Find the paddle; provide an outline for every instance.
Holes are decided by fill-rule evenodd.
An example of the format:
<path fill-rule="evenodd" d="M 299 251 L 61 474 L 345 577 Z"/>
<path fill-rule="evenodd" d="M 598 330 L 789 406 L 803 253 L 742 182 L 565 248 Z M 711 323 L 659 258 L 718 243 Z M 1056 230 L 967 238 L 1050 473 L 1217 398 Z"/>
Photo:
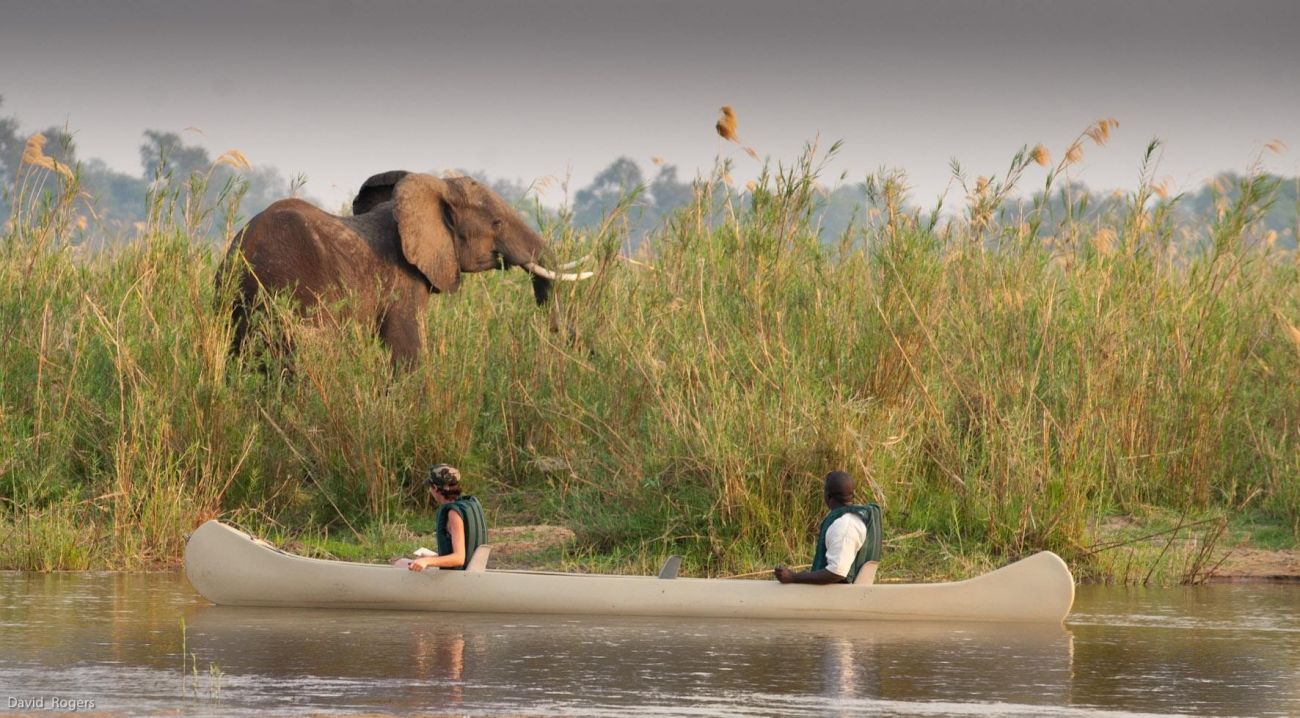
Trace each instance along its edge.
<path fill-rule="evenodd" d="M 768 569 L 746 573 L 723 576 L 717 577 L 720 579 L 732 579 L 753 577 L 765 574 L 771 574 L 774 569 Z M 800 570 L 811 567 L 811 564 L 804 564 L 800 565 L 787 567 L 793 570 Z"/>

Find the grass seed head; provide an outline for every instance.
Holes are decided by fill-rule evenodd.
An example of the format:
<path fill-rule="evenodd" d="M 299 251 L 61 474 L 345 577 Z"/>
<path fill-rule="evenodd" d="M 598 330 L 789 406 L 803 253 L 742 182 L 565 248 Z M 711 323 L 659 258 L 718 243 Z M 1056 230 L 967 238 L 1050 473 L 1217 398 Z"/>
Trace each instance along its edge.
<path fill-rule="evenodd" d="M 1085 134 L 1099 146 L 1105 145 L 1110 137 L 1111 131 L 1119 126 L 1119 122 L 1113 118 L 1105 118 L 1097 121 L 1085 131 Z"/>
<path fill-rule="evenodd" d="M 1051 164 L 1051 157 L 1050 153 L 1046 147 L 1040 143 L 1033 148 L 1030 155 L 1032 160 L 1040 166 L 1046 167 Z"/>
<path fill-rule="evenodd" d="M 537 178 L 532 184 L 532 188 L 539 194 L 545 193 L 560 183 L 559 178 L 554 175 L 548 175 Z"/>
<path fill-rule="evenodd" d="M 1066 164 L 1075 164 L 1081 161 L 1083 157 L 1083 151 L 1082 146 L 1078 143 L 1076 143 L 1066 150 Z"/>
<path fill-rule="evenodd" d="M 42 158 L 44 158 L 43 148 L 47 140 L 43 134 L 38 133 L 31 136 L 26 142 L 21 159 L 21 163 L 34 164 L 38 164 Z"/>
<path fill-rule="evenodd" d="M 248 171 L 252 171 L 252 166 L 248 159 L 240 150 L 232 148 L 221 155 L 213 162 L 214 166 L 221 165 L 225 165 L 237 170 Z"/>
<path fill-rule="evenodd" d="M 26 164 L 46 169 L 60 174 L 69 179 L 74 176 L 70 168 L 45 154 L 43 149 L 47 140 L 43 134 L 37 133 L 29 138 L 26 143 L 19 164 Z"/>

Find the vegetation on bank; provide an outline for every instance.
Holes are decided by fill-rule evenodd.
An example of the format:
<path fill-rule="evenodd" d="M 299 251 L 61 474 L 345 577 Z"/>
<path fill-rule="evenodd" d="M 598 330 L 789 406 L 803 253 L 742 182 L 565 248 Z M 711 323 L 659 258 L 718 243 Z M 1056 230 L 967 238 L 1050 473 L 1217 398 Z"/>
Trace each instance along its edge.
<path fill-rule="evenodd" d="M 1204 572 L 1203 547 L 1224 536 L 1223 521 L 1245 514 L 1293 539 L 1300 530 L 1300 270 L 1296 253 L 1277 251 L 1256 222 L 1270 206 L 1277 183 L 1255 173 L 1221 196 L 1216 220 L 1196 229 L 1197 252 L 1173 237 L 1176 197 L 1164 197 L 1146 164 L 1139 188 L 1099 216 L 1064 191 L 1077 152 L 1053 165 L 1042 151 L 1020 153 L 1003 175 L 969 181 L 965 206 L 951 219 L 906 208 L 904 177 L 884 172 L 868 181 L 870 205 L 834 246 L 821 243 L 813 218 L 821 196 L 815 152 L 765 175 L 741 198 L 727 188 L 724 165 L 631 261 L 618 255 L 624 226 L 616 213 L 588 246 L 574 246 L 564 219 L 542 218 L 562 257 L 594 250 L 600 272 L 589 282 L 559 287 L 549 309 L 536 309 L 520 272 L 469 276 L 458 294 L 431 301 L 426 358 L 412 371 L 395 377 L 378 342 L 359 327 L 312 328 L 281 308 L 267 322 L 294 335 L 297 351 L 288 363 L 226 356 L 230 333 L 212 288 L 217 255 L 191 238 L 225 215 L 186 200 L 208 191 L 158 190 L 143 230 L 129 244 L 89 255 L 68 244 L 75 227 L 76 179 L 29 167 L 0 250 L 0 566 L 31 569 L 138 568 L 178 559 L 188 530 L 215 516 L 259 533 L 327 550 L 340 536 L 382 555 L 393 525 L 428 523 L 409 486 L 434 461 L 457 464 L 496 525 L 548 523 L 571 527 L 577 540 L 546 560 L 571 568 L 646 572 L 671 553 L 685 554 L 686 573 L 728 576 L 807 559 L 820 513 L 820 477 L 831 468 L 846 468 L 886 511 L 888 572 L 920 578 L 960 575 L 1043 548 L 1057 551 L 1082 574 L 1126 580 L 1177 580 Z M 1153 552 L 1110 540 L 1101 527 L 1111 515 L 1159 515 L 1179 540 Z M 1030 204 L 1005 201 L 1018 182 L 1037 181 L 1046 173 L 1045 189 Z M 1076 147 L 1104 141 L 1100 123 Z"/>

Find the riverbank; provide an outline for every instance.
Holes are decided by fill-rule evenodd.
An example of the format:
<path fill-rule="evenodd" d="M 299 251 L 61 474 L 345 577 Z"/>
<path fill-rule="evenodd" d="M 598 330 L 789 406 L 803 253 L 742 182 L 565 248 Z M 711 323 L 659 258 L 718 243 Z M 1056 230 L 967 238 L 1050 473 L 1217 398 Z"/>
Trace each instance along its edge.
<path fill-rule="evenodd" d="M 1085 577 L 1095 583 L 1147 584 L 1246 582 L 1300 582 L 1300 547 L 1287 527 L 1253 514 L 1241 514 L 1230 518 L 1220 515 L 1191 519 L 1162 512 L 1153 512 L 1142 518 L 1127 516 L 1106 518 L 1095 523 L 1096 540 L 1086 556 L 1093 559 L 1086 564 L 1093 569 Z"/>
<path fill-rule="evenodd" d="M 1115 569 L 1098 570 L 1093 562 L 1074 568 L 1080 582 L 1148 584 L 1243 582 L 1300 582 L 1300 548 L 1264 548 L 1252 542 L 1251 534 L 1239 529 L 1206 550 L 1203 536 L 1193 535 L 1194 528 L 1177 532 L 1128 519 L 1106 523 L 1125 526 L 1125 531 L 1109 530 L 1102 551 L 1122 551 L 1126 565 L 1122 572 Z M 629 572 L 627 564 L 596 561 L 577 550 L 575 532 L 562 526 L 524 526 L 492 527 L 489 533 L 492 550 L 490 568 L 577 572 Z M 311 537 L 305 540 L 287 539 L 277 545 L 289 552 L 318 558 L 383 563 L 437 543 L 432 533 L 418 533 L 405 525 L 391 525 L 363 542 L 352 538 Z M 919 537 L 887 538 L 887 549 L 878 580 L 883 583 L 958 580 L 980 574 L 998 566 L 997 560 L 978 561 L 925 549 L 921 540 L 908 550 L 904 544 Z M 770 580 L 772 566 L 751 565 L 740 572 L 739 577 Z M 682 565 L 681 576 L 714 577 L 690 565 Z M 658 565 L 642 565 L 638 572 L 647 575 L 657 572 Z M 785 565 L 802 563 L 807 556 L 794 556 Z"/>
<path fill-rule="evenodd" d="M 1002 205 L 1020 177 L 1046 171 L 1021 154 L 1008 174 L 970 192 L 968 216 L 934 216 L 906 204 L 901 175 L 872 176 L 862 223 L 835 242 L 817 234 L 819 158 L 810 154 L 739 195 L 727 188 L 724 168 L 698 184 L 696 202 L 640 247 L 637 264 L 620 260 L 628 239 L 615 220 L 583 247 L 567 243 L 571 227 L 542 226 L 562 258 L 594 252 L 596 277 L 557 288 L 550 306 L 539 311 L 520 272 L 467 275 L 457 295 L 433 297 L 426 319 L 427 352 L 411 371 L 392 373 L 385 350 L 365 326 L 307 327 L 288 311 L 272 311 L 263 328 L 295 339 L 290 358 L 229 357 L 230 329 L 213 285 L 218 250 L 191 240 L 216 213 L 188 213 L 162 196 L 146 227 L 105 253 L 83 254 L 75 184 L 50 178 L 62 191 L 16 216 L 0 247 L 0 568 L 136 570 L 178 560 L 188 532 L 206 518 L 221 517 L 256 533 L 309 543 L 317 536 L 366 543 L 418 515 L 417 477 L 436 461 L 459 466 L 469 490 L 485 498 L 493 525 L 564 525 L 575 538 L 548 566 L 652 574 L 666 555 L 681 554 L 689 575 L 740 575 L 810 556 L 825 471 L 845 468 L 886 512 L 888 574 L 926 581 L 970 575 L 1040 549 L 1056 550 L 1086 580 L 1171 583 L 1204 578 L 1238 516 L 1253 515 L 1293 542 L 1300 526 L 1300 398 L 1284 378 L 1300 376 L 1300 261 L 1263 240 L 1254 221 L 1270 199 L 1269 178 L 1251 175 L 1225 191 L 1222 215 L 1207 227 L 1174 227 L 1170 204 L 1145 183 L 1104 211 L 1055 203 Z M 1183 525 L 1169 538 L 1110 537 L 1096 522 L 1107 515 Z"/>
<path fill-rule="evenodd" d="M 1216 521 L 1179 526 L 1159 520 L 1139 521 L 1128 516 L 1099 522 L 1103 534 L 1093 553 L 1114 553 L 1107 561 L 1080 562 L 1072 568 L 1080 582 L 1167 585 L 1177 583 L 1257 582 L 1300 582 L 1300 549 L 1276 526 L 1262 526 L 1247 518 L 1218 531 Z M 626 562 L 602 561 L 582 552 L 575 532 L 559 525 L 490 527 L 489 538 L 493 547 L 489 567 L 502 569 L 655 574 L 666 556 L 648 556 L 643 564 L 630 568 Z M 355 536 L 274 537 L 278 546 L 293 553 L 324 559 L 385 563 L 437 542 L 426 519 L 414 516 L 411 524 L 391 524 L 360 539 Z M 928 545 L 923 536 L 888 536 L 878 581 L 885 583 L 959 580 L 984 573 L 1006 562 L 992 557 L 957 556 Z M 770 579 L 772 565 L 748 565 L 734 575 L 759 580 Z M 681 576 L 717 577 L 688 564 L 682 564 Z M 781 562 L 787 565 L 799 564 L 808 558 L 800 554 Z M 1210 531 L 1197 530 L 1211 524 Z"/>
<path fill-rule="evenodd" d="M 1300 583 L 1300 547 L 1281 524 L 1262 522 L 1258 516 L 1241 516 L 1220 530 L 1217 519 L 1178 522 L 1175 516 L 1161 515 L 1146 518 L 1114 517 L 1096 522 L 1092 547 L 1070 565 L 1080 583 L 1172 585 L 1182 583 L 1261 582 Z M 583 547 L 575 531 L 564 526 L 546 525 L 490 526 L 491 568 L 654 575 L 669 554 L 648 549 L 631 555 L 598 556 Z M 436 543 L 430 516 L 413 512 L 402 521 L 377 525 L 357 533 L 324 529 L 290 532 L 268 528 L 255 534 L 294 554 L 333 560 L 385 563 Z M 878 581 L 913 583 L 957 580 L 985 573 L 1011 560 L 976 551 L 957 552 L 917 532 L 898 534 L 887 531 L 884 558 Z M 773 564 L 800 565 L 812 548 L 809 544 L 802 552 L 764 562 L 739 563 L 729 572 L 717 574 L 687 560 L 680 569 L 682 576 L 768 578 Z M 150 562 L 136 562 L 129 570 L 176 571 L 182 570 L 179 553 Z M 102 570 L 92 550 L 65 554 L 87 561 L 83 569 Z M 50 570 L 70 568 L 38 565 L 16 567 Z M 24 544 L 6 543 L 8 551 Z M 23 557 L 32 562 L 36 557 L 29 553 Z M 12 525 L 5 539 L 14 537 Z"/>

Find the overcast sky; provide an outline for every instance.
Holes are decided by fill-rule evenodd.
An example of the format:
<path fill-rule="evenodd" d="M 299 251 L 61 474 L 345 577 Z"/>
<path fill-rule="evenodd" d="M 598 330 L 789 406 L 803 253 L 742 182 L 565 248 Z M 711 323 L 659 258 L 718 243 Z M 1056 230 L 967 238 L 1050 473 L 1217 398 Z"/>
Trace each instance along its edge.
<path fill-rule="evenodd" d="M 483 170 L 493 176 L 524 179 L 569 175 L 576 189 L 618 155 L 631 156 L 648 169 L 656 154 L 692 177 L 721 154 L 734 157 L 742 183 L 758 166 L 712 130 L 722 103 L 736 107 L 742 139 L 772 159 L 789 161 L 814 137 L 845 142 L 829 180 L 846 170 L 852 182 L 882 166 L 904 168 L 926 204 L 944 187 L 953 156 L 973 175 L 1001 172 L 1018 147 L 1043 141 L 1058 158 L 1069 141 L 1092 120 L 1111 115 L 1122 123 L 1109 147 L 1089 150 L 1079 177 L 1095 187 L 1133 187 L 1144 145 L 1155 135 L 1167 142 L 1161 173 L 1183 190 L 1221 169 L 1243 169 L 1266 141 L 1281 137 L 1292 151 L 1266 161 L 1271 170 L 1295 175 L 1300 164 L 1300 1 L 1265 2 L 802 2 L 669 1 L 455 2 L 88 2 L 0 0 L 0 114 L 16 114 L 27 131 L 66 122 L 75 133 L 81 158 L 100 157 L 122 171 L 139 174 L 138 146 L 143 129 L 202 128 L 185 136 L 217 154 L 238 147 L 254 162 L 308 175 L 307 193 L 338 204 L 369 174 L 393 168 Z"/>

